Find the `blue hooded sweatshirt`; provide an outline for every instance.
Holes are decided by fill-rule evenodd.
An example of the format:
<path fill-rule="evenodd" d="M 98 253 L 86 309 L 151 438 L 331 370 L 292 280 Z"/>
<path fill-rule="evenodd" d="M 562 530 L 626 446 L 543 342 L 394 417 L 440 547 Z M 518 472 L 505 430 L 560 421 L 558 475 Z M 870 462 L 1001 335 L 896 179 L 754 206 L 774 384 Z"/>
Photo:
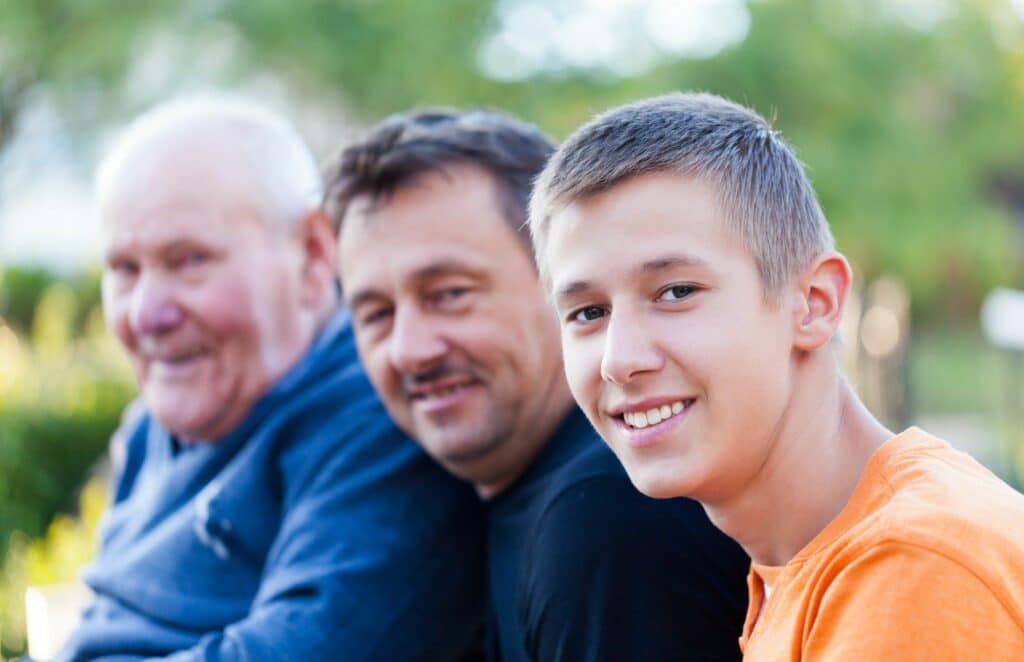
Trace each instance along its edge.
<path fill-rule="evenodd" d="M 83 576 L 97 596 L 58 660 L 133 660 L 158 656 L 180 661 L 251 660 L 456 660 L 477 634 L 483 615 L 483 511 L 471 489 L 448 475 L 393 426 L 358 363 L 348 313 L 342 310 L 330 321 L 306 356 L 260 400 L 237 430 L 215 443 L 182 445 L 147 414 L 127 432 L 125 464 L 115 483 L 114 503 L 101 528 L 101 552 Z"/>

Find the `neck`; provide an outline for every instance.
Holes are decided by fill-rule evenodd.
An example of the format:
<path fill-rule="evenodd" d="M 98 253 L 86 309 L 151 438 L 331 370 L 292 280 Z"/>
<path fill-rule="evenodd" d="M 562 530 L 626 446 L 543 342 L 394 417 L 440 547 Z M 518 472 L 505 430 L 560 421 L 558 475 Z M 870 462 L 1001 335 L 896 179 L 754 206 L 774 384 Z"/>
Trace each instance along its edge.
<path fill-rule="evenodd" d="M 520 421 L 516 428 L 515 439 L 503 445 L 503 449 L 508 455 L 500 464 L 500 472 L 485 480 L 475 482 L 474 486 L 478 495 L 485 500 L 493 498 L 506 490 L 521 476 L 526 472 L 553 435 L 559 426 L 575 405 L 564 377 L 560 371 L 555 378 L 550 380 L 551 387 L 537 401 L 537 405 L 520 415 Z"/>
<path fill-rule="evenodd" d="M 839 372 L 833 356 L 805 356 L 805 364 L 797 367 L 794 382 L 798 385 L 769 446 L 769 454 L 760 470 L 741 490 L 718 503 L 704 505 L 710 518 L 722 530 L 741 544 L 756 564 L 785 565 L 834 519 L 848 502 L 871 455 L 892 435 L 867 411 Z"/>

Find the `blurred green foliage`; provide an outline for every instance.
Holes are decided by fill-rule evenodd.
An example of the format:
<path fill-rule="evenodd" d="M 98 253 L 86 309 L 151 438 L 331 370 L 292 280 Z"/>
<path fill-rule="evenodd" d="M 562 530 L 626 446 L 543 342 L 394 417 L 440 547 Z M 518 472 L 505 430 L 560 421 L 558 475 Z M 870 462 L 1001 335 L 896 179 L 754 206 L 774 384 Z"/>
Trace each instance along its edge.
<path fill-rule="evenodd" d="M 97 458 L 102 454 L 123 408 L 133 391 L 123 356 L 105 331 L 99 306 L 98 279 L 96 273 L 62 281 L 42 276 L 38 270 L 7 269 L 0 280 L 0 374 L 0 556 L 12 531 L 18 530 L 31 535 L 40 535 L 56 512 L 71 505 L 69 499 Z"/>
<path fill-rule="evenodd" d="M 12 536 L 9 552 L 0 564 L 0 660 L 25 653 L 25 590 L 31 586 L 73 583 L 78 580 L 78 571 L 96 552 L 98 541 L 98 523 L 107 501 L 105 484 L 100 479 L 92 479 L 82 490 L 77 503 L 78 516 L 58 515 L 48 526 L 44 537 L 33 541 L 20 532 Z"/>
<path fill-rule="evenodd" d="M 4 559 L 9 546 L 12 553 L 0 565 L 5 568 L 0 579 L 0 656 L 21 653 L 21 623 L 17 616 L 23 597 L 13 588 L 29 580 L 41 581 L 47 578 L 40 572 L 35 580 L 21 564 L 30 539 L 43 535 L 57 513 L 75 509 L 74 495 L 104 452 L 124 406 L 134 391 L 123 355 L 105 331 L 99 306 L 98 276 L 94 273 L 61 280 L 34 269 L 7 269 L 0 274 L 0 559 Z"/>

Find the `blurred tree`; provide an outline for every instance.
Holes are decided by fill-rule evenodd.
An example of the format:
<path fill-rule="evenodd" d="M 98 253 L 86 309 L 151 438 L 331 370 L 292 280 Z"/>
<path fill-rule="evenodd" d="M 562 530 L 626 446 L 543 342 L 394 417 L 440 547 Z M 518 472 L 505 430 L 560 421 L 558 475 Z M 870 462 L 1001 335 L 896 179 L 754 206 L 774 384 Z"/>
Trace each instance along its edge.
<path fill-rule="evenodd" d="M 0 78 L 0 151 L 9 142 L 15 132 L 19 118 L 42 88 L 50 89 L 72 108 L 88 112 L 89 104 L 102 103 L 111 88 L 119 84 L 141 46 L 138 41 L 147 27 L 170 18 L 178 11 L 178 3 L 162 2 L 125 3 L 114 0 L 98 0 L 87 2 L 72 0 L 5 0 L 0 6 Z"/>

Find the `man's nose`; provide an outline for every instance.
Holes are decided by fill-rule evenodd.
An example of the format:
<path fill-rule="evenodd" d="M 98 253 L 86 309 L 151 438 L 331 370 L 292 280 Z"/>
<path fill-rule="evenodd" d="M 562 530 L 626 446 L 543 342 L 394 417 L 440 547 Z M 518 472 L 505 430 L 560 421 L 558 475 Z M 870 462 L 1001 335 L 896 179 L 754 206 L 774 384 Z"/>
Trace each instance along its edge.
<path fill-rule="evenodd" d="M 179 325 L 184 318 L 183 312 L 174 295 L 174 290 L 166 280 L 156 275 L 142 274 L 137 282 L 133 292 L 130 310 L 130 322 L 135 333 L 147 335 L 166 333 Z"/>
<path fill-rule="evenodd" d="M 403 373 L 416 373 L 434 364 L 448 352 L 448 345 L 429 318 L 412 309 L 398 309 L 395 313 L 394 324 L 390 338 L 389 354 L 391 363 L 396 370 Z"/>
<path fill-rule="evenodd" d="M 664 358 L 653 342 L 641 322 L 621 315 L 617 317 L 613 311 L 605 336 L 605 343 L 601 365 L 601 375 L 603 380 L 619 385 L 624 385 L 642 373 L 659 371 L 664 366 Z"/>

